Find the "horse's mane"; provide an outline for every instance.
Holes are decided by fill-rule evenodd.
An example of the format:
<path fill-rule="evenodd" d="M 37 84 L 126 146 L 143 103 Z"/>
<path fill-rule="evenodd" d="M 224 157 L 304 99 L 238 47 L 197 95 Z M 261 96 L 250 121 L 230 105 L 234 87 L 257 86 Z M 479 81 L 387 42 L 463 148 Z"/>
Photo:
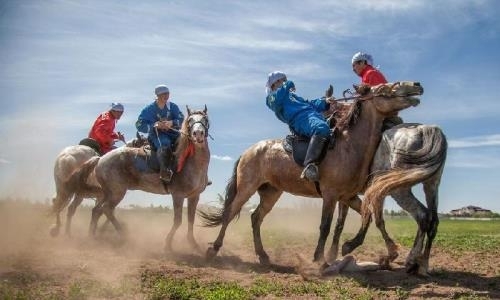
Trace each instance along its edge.
<path fill-rule="evenodd" d="M 189 115 L 183 122 L 181 126 L 180 132 L 180 136 L 177 141 L 177 146 L 174 154 L 175 154 L 176 157 L 180 157 L 184 152 L 190 144 L 191 143 L 189 133 L 189 123 L 188 125 Z M 191 111 L 190 115 L 197 114 L 205 115 L 204 111 L 200 110 L 194 110 L 196 111 Z"/>
<path fill-rule="evenodd" d="M 348 106 L 350 108 L 347 110 L 341 110 L 339 115 L 336 121 L 336 126 L 339 130 L 341 132 L 356 124 L 360 116 L 361 112 L 361 101 L 357 98 L 352 104 Z"/>

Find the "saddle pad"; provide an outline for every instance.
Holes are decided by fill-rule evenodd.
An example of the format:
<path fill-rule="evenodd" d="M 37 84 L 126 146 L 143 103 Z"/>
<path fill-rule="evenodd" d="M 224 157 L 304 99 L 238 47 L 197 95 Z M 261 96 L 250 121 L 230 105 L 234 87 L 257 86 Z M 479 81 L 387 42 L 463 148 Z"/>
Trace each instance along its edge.
<path fill-rule="evenodd" d="M 150 173 L 158 173 L 160 169 L 159 163 L 157 157 L 156 152 L 149 150 L 144 150 L 146 154 L 145 156 L 141 155 L 138 155 L 134 157 L 134 165 L 137 170 L 141 172 Z"/>
<path fill-rule="evenodd" d="M 160 169 L 160 165 L 157 156 L 157 152 L 147 148 L 142 148 L 146 154 L 145 156 L 141 156 L 137 155 L 134 159 L 134 165 L 137 170 L 141 172 L 150 173 L 159 173 Z M 174 161 L 170 167 L 172 171 L 176 174 L 177 164 L 175 158 Z"/>

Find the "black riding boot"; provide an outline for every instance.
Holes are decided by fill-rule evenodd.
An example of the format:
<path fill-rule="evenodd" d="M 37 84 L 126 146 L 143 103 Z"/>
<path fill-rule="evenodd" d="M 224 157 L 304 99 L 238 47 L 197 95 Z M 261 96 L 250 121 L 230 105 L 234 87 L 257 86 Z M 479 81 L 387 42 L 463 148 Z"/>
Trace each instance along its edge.
<path fill-rule="evenodd" d="M 173 156 L 171 149 L 168 147 L 161 147 L 157 152 L 157 157 L 159 162 L 160 168 L 160 179 L 168 184 L 172 178 L 173 172 L 171 169 L 171 167 Z"/>
<path fill-rule="evenodd" d="M 322 161 L 320 161 L 323 157 L 323 152 L 325 147 L 328 143 L 328 139 L 318 135 L 315 135 L 311 137 L 309 144 L 304 162 L 305 167 L 301 174 L 301 178 L 305 178 L 311 181 L 319 181 L 319 175 L 318 164 Z"/>

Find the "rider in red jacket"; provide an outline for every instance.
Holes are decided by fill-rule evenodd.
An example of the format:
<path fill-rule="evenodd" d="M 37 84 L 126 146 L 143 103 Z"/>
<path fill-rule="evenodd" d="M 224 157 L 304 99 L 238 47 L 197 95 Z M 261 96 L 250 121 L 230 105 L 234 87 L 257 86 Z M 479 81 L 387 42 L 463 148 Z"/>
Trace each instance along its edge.
<path fill-rule="evenodd" d="M 101 154 L 104 154 L 115 148 L 114 147 L 114 142 L 117 140 L 125 141 L 124 135 L 119 132 L 114 132 L 115 127 L 116 123 L 120 118 L 123 113 L 124 109 L 123 105 L 119 103 L 112 103 L 110 110 L 102 113 L 98 116 L 93 125 L 89 133 L 89 137 L 97 141 L 100 146 Z"/>
<path fill-rule="evenodd" d="M 357 75 L 361 77 L 362 84 L 366 84 L 370 86 L 373 86 L 387 83 L 387 81 L 383 74 L 377 69 L 373 67 L 373 59 L 371 55 L 366 53 L 361 52 L 357 52 L 352 59 L 352 66 L 353 70 Z M 403 123 L 403 121 L 396 113 L 395 115 L 388 117 L 384 120 L 383 128 L 382 129 L 383 131 L 396 125 Z"/>
<path fill-rule="evenodd" d="M 361 77 L 363 84 L 367 84 L 371 86 L 375 86 L 375 85 L 387 83 L 387 81 L 383 74 L 377 69 L 373 67 L 373 59 L 371 55 L 362 52 L 358 52 L 353 56 L 352 60 L 352 64 L 353 70 L 357 75 Z"/>

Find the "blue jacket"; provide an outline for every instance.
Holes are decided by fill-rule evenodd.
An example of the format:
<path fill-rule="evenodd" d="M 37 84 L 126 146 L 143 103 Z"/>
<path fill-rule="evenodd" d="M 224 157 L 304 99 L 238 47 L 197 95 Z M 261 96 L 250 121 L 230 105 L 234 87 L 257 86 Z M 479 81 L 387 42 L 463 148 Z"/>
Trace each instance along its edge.
<path fill-rule="evenodd" d="M 295 118 L 302 113 L 307 113 L 313 111 L 320 113 L 329 109 L 329 105 L 324 98 L 320 98 L 312 100 L 307 100 L 290 91 L 290 89 L 295 87 L 293 81 L 288 81 L 283 84 L 283 86 L 268 95 L 266 99 L 266 105 L 274 112 L 278 119 L 287 124 L 292 125 Z"/>
<path fill-rule="evenodd" d="M 158 138 L 164 139 L 167 138 L 172 142 L 176 142 L 175 141 L 179 135 L 178 131 L 170 130 L 166 131 L 160 130 L 158 131 L 159 137 L 157 137 L 155 128 L 154 127 L 154 123 L 158 121 L 165 121 L 163 120 L 173 121 L 173 127 L 178 130 L 180 129 L 184 118 L 183 114 L 175 103 L 168 102 L 163 109 L 159 108 L 155 101 L 145 107 L 144 107 L 140 114 L 136 123 L 136 127 L 139 132 L 148 133 L 148 139 L 156 144 Z"/>

